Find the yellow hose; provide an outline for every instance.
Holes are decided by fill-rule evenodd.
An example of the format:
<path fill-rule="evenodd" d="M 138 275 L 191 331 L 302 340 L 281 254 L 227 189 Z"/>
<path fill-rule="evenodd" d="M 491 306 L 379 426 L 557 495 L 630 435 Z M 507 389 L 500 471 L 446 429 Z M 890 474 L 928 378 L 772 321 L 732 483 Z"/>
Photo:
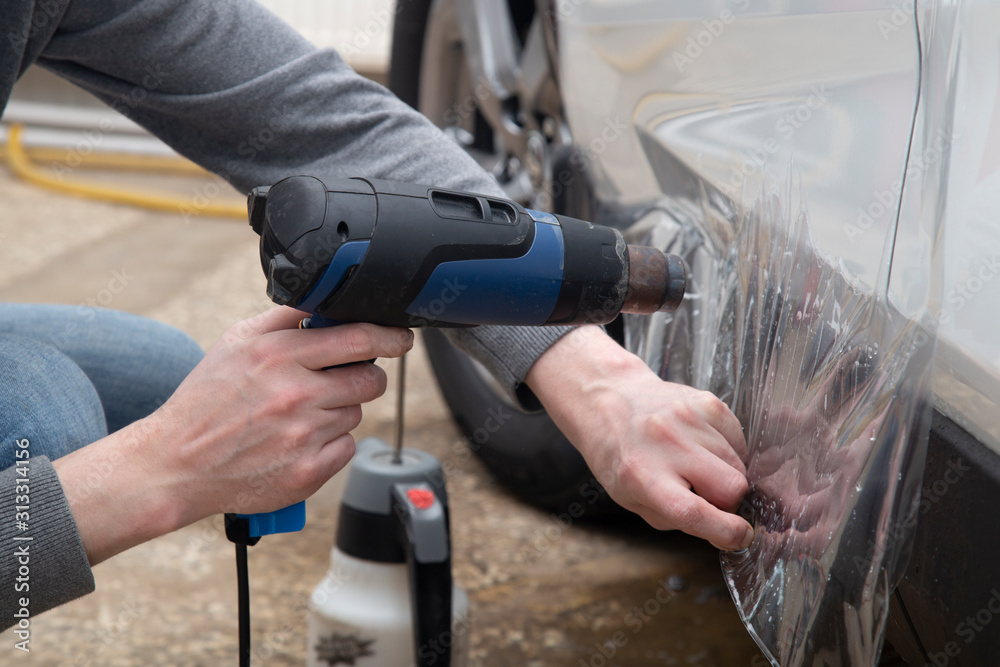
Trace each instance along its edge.
<path fill-rule="evenodd" d="M 197 204 L 192 201 L 158 193 L 124 190 L 100 184 L 73 180 L 64 181 L 50 176 L 34 165 L 26 153 L 21 141 L 22 126 L 18 123 L 10 126 L 6 158 L 11 171 L 26 181 L 49 189 L 81 197 L 131 205 L 156 210 L 189 214 L 246 219 L 247 213 L 245 205 L 239 204 Z"/>
<path fill-rule="evenodd" d="M 93 151 L 86 155 L 77 155 L 79 167 L 89 168 L 124 169 L 132 171 L 148 171 L 189 175 L 205 175 L 210 172 L 180 156 L 134 154 L 126 153 L 109 153 Z M 66 148 L 39 147 L 27 147 L 21 144 L 23 152 L 31 161 L 60 162 L 66 163 L 69 152 Z M 0 145 L 0 160 L 6 161 L 9 153 L 7 146 Z"/>

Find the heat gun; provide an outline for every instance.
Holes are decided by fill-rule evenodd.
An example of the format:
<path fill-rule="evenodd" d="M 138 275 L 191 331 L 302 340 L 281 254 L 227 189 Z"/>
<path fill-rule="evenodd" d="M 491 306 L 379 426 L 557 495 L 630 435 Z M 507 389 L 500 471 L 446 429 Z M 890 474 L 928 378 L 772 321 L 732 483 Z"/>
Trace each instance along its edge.
<path fill-rule="evenodd" d="M 572 218 L 526 209 L 516 202 L 500 198 L 404 183 L 355 178 L 320 179 L 313 176 L 292 176 L 269 187 L 254 188 L 247 201 L 251 227 L 261 236 L 260 252 L 269 298 L 311 314 L 312 327 L 356 321 L 403 327 L 453 327 L 483 325 L 560 325 L 610 322 L 621 313 L 648 313 L 673 310 L 683 298 L 688 269 L 682 259 L 645 246 L 627 245 L 619 231 Z M 249 515 L 249 537 L 298 530 L 305 524 L 302 503 L 275 513 Z"/>

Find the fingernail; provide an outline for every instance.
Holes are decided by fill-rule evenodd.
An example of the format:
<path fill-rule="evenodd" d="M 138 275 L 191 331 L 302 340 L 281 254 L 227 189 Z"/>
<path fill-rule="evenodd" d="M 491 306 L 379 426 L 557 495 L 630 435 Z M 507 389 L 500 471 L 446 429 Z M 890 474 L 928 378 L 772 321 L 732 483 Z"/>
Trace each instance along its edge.
<path fill-rule="evenodd" d="M 748 523 L 746 530 L 743 540 L 741 543 L 741 549 L 745 549 L 749 547 L 753 541 L 755 534 L 754 530 Z"/>

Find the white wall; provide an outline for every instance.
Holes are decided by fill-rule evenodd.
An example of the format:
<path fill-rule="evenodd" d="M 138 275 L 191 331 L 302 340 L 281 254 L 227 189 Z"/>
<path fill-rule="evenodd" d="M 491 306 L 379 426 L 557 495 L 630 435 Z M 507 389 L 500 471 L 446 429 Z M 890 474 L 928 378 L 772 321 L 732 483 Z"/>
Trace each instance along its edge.
<path fill-rule="evenodd" d="M 257 0 L 286 21 L 319 47 L 332 47 L 337 49 L 354 68 L 364 72 L 386 72 L 388 67 L 395 4 L 394 0 Z"/>

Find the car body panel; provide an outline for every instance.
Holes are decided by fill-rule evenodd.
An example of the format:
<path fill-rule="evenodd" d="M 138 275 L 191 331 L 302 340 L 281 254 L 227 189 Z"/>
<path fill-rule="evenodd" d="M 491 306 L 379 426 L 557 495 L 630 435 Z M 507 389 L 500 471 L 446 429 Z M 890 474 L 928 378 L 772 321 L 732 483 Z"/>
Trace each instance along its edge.
<path fill-rule="evenodd" d="M 938 335 L 933 401 L 938 410 L 972 434 L 990 458 L 1000 451 L 998 408 L 1000 281 L 995 281 L 1000 235 L 991 219 L 998 206 L 998 10 L 983 2 L 905 5 L 898 2 L 649 2 L 574 0 L 558 4 L 561 88 L 574 144 L 588 157 L 588 173 L 609 222 L 626 228 L 627 237 L 685 255 L 692 267 L 692 294 L 676 315 L 626 319 L 626 344 L 664 377 L 711 390 L 727 400 L 748 427 L 752 490 L 748 511 L 760 530 L 754 548 L 725 564 L 735 598 L 752 633 L 781 665 L 811 664 L 823 651 L 855 664 L 871 663 L 878 654 L 889 594 L 903 573 L 915 522 L 930 412 L 931 356 Z M 819 627 L 833 618 L 842 623 L 836 631 Z"/>

